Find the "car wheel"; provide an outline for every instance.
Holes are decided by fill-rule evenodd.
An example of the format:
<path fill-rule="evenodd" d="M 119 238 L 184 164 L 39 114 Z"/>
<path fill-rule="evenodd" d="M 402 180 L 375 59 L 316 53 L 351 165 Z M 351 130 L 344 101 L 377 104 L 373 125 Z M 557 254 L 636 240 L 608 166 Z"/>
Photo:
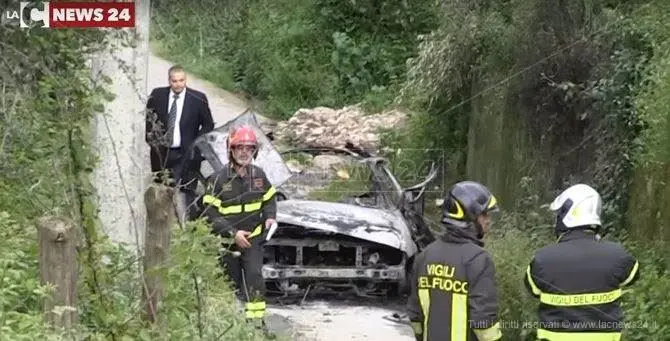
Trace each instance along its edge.
<path fill-rule="evenodd" d="M 279 192 L 276 193 L 276 197 L 277 201 L 287 200 L 287 195 L 282 192 L 277 191 Z"/>

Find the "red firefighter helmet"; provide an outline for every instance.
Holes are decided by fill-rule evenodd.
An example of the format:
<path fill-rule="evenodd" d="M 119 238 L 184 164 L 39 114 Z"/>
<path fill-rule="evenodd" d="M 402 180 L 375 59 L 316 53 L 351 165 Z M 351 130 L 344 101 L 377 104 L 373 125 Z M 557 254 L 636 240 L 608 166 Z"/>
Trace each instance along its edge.
<path fill-rule="evenodd" d="M 232 157 L 231 153 L 233 147 L 243 145 L 251 146 L 255 147 L 254 158 L 256 157 L 258 150 L 258 141 L 255 133 L 253 129 L 247 125 L 243 125 L 243 126 L 233 129 L 230 133 L 228 137 L 228 145 L 229 157 Z"/>

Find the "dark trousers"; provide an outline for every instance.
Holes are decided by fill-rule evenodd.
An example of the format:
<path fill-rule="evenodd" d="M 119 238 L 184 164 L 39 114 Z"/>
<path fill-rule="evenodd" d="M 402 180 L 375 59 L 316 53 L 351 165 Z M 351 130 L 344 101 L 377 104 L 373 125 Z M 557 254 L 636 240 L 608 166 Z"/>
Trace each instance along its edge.
<path fill-rule="evenodd" d="M 166 183 L 173 187 L 178 187 L 185 196 L 186 215 L 188 220 L 192 220 L 197 219 L 197 207 L 193 204 L 197 197 L 195 191 L 197 187 L 193 170 L 189 169 L 187 162 L 185 162 L 185 155 L 181 148 L 170 148 L 165 151 L 165 161 L 163 165 L 163 169 L 154 176 L 154 182 L 161 183 Z"/>
<path fill-rule="evenodd" d="M 263 249 L 258 243 L 252 242 L 252 246 L 247 249 L 240 249 L 233 243 L 224 245 L 225 249 L 230 250 L 222 255 L 220 259 L 224 271 L 233 282 L 236 288 L 238 297 L 245 303 L 245 313 L 247 319 L 263 321 L 265 313 L 265 283 L 262 275 Z M 240 256 L 233 256 L 234 251 L 242 252 Z"/>
<path fill-rule="evenodd" d="M 185 163 L 184 160 L 184 154 L 181 148 L 172 148 L 168 149 L 163 149 L 158 152 L 165 155 L 161 159 L 163 160 L 161 166 L 154 178 L 154 182 L 164 183 L 168 183 L 174 186 L 180 182 L 183 172 Z"/>

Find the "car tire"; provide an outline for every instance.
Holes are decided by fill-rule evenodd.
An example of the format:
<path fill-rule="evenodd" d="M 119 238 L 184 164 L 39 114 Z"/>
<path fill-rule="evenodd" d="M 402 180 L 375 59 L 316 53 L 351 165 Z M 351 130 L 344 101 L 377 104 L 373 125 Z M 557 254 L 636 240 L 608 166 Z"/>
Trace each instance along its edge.
<path fill-rule="evenodd" d="M 286 194 L 282 192 L 278 191 L 277 193 L 276 191 L 276 197 L 277 201 L 287 200 L 288 199 Z"/>

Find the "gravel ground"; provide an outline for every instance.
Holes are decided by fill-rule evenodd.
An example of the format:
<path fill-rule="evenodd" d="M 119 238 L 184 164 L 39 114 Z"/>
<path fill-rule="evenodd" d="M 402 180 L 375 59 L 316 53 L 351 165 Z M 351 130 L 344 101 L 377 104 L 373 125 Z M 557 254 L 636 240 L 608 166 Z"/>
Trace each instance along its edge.
<path fill-rule="evenodd" d="M 402 312 L 402 307 L 395 305 L 382 306 L 370 304 L 326 301 L 317 299 L 312 300 L 308 298 L 302 305 L 270 305 L 269 310 L 270 316 L 268 317 L 270 328 L 279 334 L 286 335 L 297 341 L 340 341 L 344 340 L 393 341 L 414 341 L 411 329 L 408 325 L 399 324 L 383 319 L 395 312 Z M 208 97 L 213 116 L 217 126 L 222 124 L 243 112 L 248 105 L 245 101 L 228 92 L 218 88 L 211 83 L 201 80 L 194 76 L 187 75 L 187 85 L 204 92 Z M 167 85 L 167 71 L 171 63 L 155 56 L 151 55 L 149 59 L 148 86 L 149 90 L 155 87 Z"/>

